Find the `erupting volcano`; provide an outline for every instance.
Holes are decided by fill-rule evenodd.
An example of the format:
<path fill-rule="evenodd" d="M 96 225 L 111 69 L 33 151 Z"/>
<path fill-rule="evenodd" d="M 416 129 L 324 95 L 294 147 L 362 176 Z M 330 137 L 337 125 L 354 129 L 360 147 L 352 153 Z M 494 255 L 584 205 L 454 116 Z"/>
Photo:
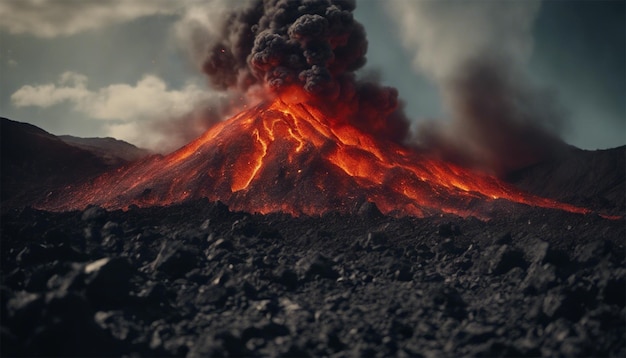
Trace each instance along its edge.
<path fill-rule="evenodd" d="M 364 202 L 373 202 L 384 214 L 423 216 L 444 213 L 483 216 L 500 200 L 583 213 L 587 210 L 526 194 L 492 177 L 478 174 L 446 162 L 435 160 L 391 141 L 378 138 L 361 130 L 342 119 L 328 116 L 320 109 L 305 103 L 290 102 L 279 96 L 272 102 L 263 103 L 215 126 L 195 141 L 165 157 L 156 156 L 102 176 L 82 186 L 71 188 L 43 205 L 46 209 L 61 210 L 81 208 L 90 203 L 109 208 L 126 208 L 133 204 L 140 206 L 166 205 L 192 198 L 207 198 L 224 202 L 234 209 L 260 213 L 279 212 L 314 215 L 334 210 L 346 212 L 356 211 Z"/>
<path fill-rule="evenodd" d="M 226 0 L 222 1 L 152 2 L 147 7 L 186 6 L 184 18 L 171 26 L 189 26 L 192 54 L 213 92 L 203 93 L 191 82 L 179 91 L 157 76 L 134 87 L 117 84 L 95 91 L 86 86 L 87 76 L 66 72 L 57 85 L 24 86 L 41 106 L 71 98 L 74 107 L 90 107 L 128 119 L 109 121 L 117 136 L 134 133 L 141 122 L 140 139 L 174 152 L 155 154 L 116 139 L 57 136 L 30 124 L 0 118 L 0 313 L 0 356 L 279 357 L 336 356 L 611 356 L 626 357 L 626 196 L 626 146 L 592 152 L 568 146 L 551 130 L 551 118 L 559 119 L 549 97 L 524 80 L 525 39 L 539 5 L 536 1 L 379 1 L 376 8 L 396 7 L 392 21 L 422 23 L 406 35 L 420 40 L 418 61 L 438 87 L 447 121 L 408 120 L 396 89 L 382 85 L 377 76 L 361 72 L 367 48 L 364 27 L 354 19 L 355 0 Z M 129 27 L 81 35 L 78 43 L 127 35 L 134 46 L 138 35 L 175 20 L 182 9 L 154 13 L 154 21 L 134 20 Z M 27 23 L 46 27 L 43 18 L 89 6 L 69 6 L 25 1 L 16 11 L 33 15 Z M 129 15 L 146 10 L 132 1 L 103 2 L 84 15 Z M 423 105 L 422 88 L 411 86 L 404 100 Z M 172 57 L 163 55 L 163 64 L 152 63 L 152 69 L 169 68 Z M 20 35 L 11 40 L 20 49 L 29 36 Z M 27 55 L 16 51 L 20 75 Z M 45 51 L 60 42 L 36 41 Z"/>
<path fill-rule="evenodd" d="M 86 183 L 50 195 L 39 207 L 54 210 L 78 209 L 93 204 L 109 208 L 126 208 L 132 205 L 144 206 L 165 205 L 195 198 L 205 198 L 222 201 L 234 209 L 260 213 L 283 212 L 295 215 L 316 215 L 331 211 L 354 212 L 367 202 L 374 203 L 383 214 L 427 216 L 441 213 L 485 217 L 491 209 L 508 207 L 508 203 L 518 203 L 583 213 L 587 210 L 526 194 L 490 176 L 475 173 L 448 162 L 436 159 L 404 145 L 410 126 L 399 105 L 397 90 L 359 79 L 355 71 L 364 65 L 367 43 L 363 26 L 353 19 L 354 1 L 257 1 L 232 11 L 224 20 L 220 33 L 205 47 L 208 52 L 202 67 L 216 89 L 236 91 L 244 95 L 263 92 L 264 102 L 216 125 L 197 139 L 172 154 L 135 163 Z M 494 94 L 490 102 L 501 101 L 493 108 L 501 108 L 507 96 Z"/>

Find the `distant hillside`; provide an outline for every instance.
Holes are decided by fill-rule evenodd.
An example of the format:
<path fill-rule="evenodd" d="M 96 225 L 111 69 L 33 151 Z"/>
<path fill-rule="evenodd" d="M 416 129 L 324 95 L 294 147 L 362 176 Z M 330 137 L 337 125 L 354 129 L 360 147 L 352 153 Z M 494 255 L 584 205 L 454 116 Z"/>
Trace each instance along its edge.
<path fill-rule="evenodd" d="M 93 178 L 109 170 L 142 158 L 148 155 L 148 151 L 136 147 L 126 142 L 110 138 L 80 138 L 69 136 L 57 137 L 33 125 L 0 118 L 0 175 L 0 200 L 3 212 L 6 208 L 31 204 L 59 188 Z M 593 209 L 601 209 L 619 213 L 626 212 L 626 146 L 593 152 L 572 147 L 561 156 L 520 170 L 510 175 L 507 180 L 521 189 L 537 195 Z"/>
<path fill-rule="evenodd" d="M 563 155 L 557 158 L 530 166 L 515 173 L 509 177 L 508 181 L 522 189 L 538 195 L 590 208 L 604 208 L 623 213 L 626 209 L 626 145 L 616 148 L 592 151 L 584 150 L 572 147 Z"/>
<path fill-rule="evenodd" d="M 86 139 L 82 145 L 75 144 L 71 145 L 55 136 L 31 124 L 14 121 L 6 118 L 0 118 L 0 173 L 1 177 L 0 194 L 0 200 L 3 210 L 9 207 L 27 205 L 56 189 L 79 181 L 88 179 L 127 162 L 132 158 L 137 158 L 145 152 L 125 142 L 108 139 L 102 141 Z"/>
<path fill-rule="evenodd" d="M 151 155 L 149 151 L 145 149 L 139 148 L 127 142 L 109 137 L 103 138 L 84 138 L 67 135 L 62 135 L 57 137 L 66 143 L 91 152 L 104 159 L 109 165 L 118 165 L 137 160 L 146 156 Z"/>

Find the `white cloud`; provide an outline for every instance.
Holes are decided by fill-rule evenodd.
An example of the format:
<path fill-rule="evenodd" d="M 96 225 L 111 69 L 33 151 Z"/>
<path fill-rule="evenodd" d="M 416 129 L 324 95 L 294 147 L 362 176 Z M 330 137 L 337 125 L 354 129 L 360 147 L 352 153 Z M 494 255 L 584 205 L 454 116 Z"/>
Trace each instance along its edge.
<path fill-rule="evenodd" d="M 66 35 L 71 35 L 84 31 L 133 20 L 140 17 L 163 14 L 172 14 L 181 13 L 183 6 L 191 2 L 164 0 L 102 0 L 96 1 L 74 0 L 2 0 L 0 4 L 0 28 L 4 28 L 13 34 L 20 34 L 24 33 L 47 38 Z"/>
<path fill-rule="evenodd" d="M 76 102 L 76 108 L 88 114 L 94 118 L 102 119 L 133 120 L 140 118 L 153 118 L 174 117 L 182 115 L 190 111 L 211 92 L 201 88 L 194 84 L 188 84 L 180 90 L 168 89 L 164 81 L 158 77 L 151 75 L 146 75 L 133 86 L 126 84 L 114 84 L 91 93 L 88 99 Z"/>
<path fill-rule="evenodd" d="M 414 54 L 414 68 L 419 71 L 424 71 L 438 81 L 446 80 L 468 61 L 485 55 L 496 54 L 505 60 L 523 64 L 529 59 L 533 47 L 532 28 L 533 22 L 539 11 L 541 3 L 537 0 L 517 1 L 447 1 L 425 0 L 416 1 L 408 0 L 392 0 L 387 8 L 392 16 L 396 18 L 400 36 L 404 46 Z"/>
<path fill-rule="evenodd" d="M 72 72 L 65 72 L 59 78 L 58 82 L 32 86 L 28 85 L 22 87 L 12 94 L 11 99 L 14 106 L 19 107 L 35 106 L 45 108 L 64 103 L 71 104 L 74 110 L 91 118 L 106 121 L 107 135 L 160 151 L 172 150 L 199 134 L 217 119 L 221 119 L 226 110 L 229 94 L 209 90 L 190 82 L 180 89 L 172 89 L 159 77 L 152 75 L 146 75 L 135 84 L 113 84 L 97 90 L 90 90 L 87 86 L 88 79 L 84 75 Z M 173 134 L 170 129 L 174 126 L 190 127 Z M 168 133 L 176 138 L 167 140 Z M 188 125 L 193 122 L 193 129 Z"/>
<path fill-rule="evenodd" d="M 97 119 L 112 120 L 133 120 L 145 118 L 158 118 L 180 116 L 192 110 L 196 105 L 215 93 L 190 83 L 179 90 L 169 89 L 164 81 L 155 75 L 146 75 L 134 85 L 124 84 L 113 84 L 95 91 L 91 91 L 86 87 L 87 77 L 81 74 L 70 72 L 64 72 L 56 84 L 50 83 L 36 86 L 26 85 L 17 90 L 11 97 L 12 103 L 17 107 L 37 106 L 45 108 L 65 102 L 73 104 L 74 109 Z"/>
<path fill-rule="evenodd" d="M 89 91 L 85 88 L 86 81 L 86 77 L 82 75 L 70 72 L 65 72 L 60 77 L 59 82 L 60 86 L 53 84 L 48 84 L 33 86 L 27 85 L 22 87 L 11 96 L 11 100 L 14 105 L 18 107 L 34 106 L 46 108 L 66 101 L 75 102 L 81 101 L 89 97 Z"/>

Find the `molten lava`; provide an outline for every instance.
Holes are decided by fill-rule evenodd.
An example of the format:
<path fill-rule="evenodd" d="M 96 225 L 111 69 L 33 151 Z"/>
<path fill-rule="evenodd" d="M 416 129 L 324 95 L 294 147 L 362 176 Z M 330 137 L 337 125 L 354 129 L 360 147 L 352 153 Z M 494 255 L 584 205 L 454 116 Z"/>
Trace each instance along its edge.
<path fill-rule="evenodd" d="M 166 205 L 192 198 L 204 198 L 223 201 L 233 209 L 259 213 L 284 212 L 296 215 L 317 215 L 333 210 L 353 212 L 366 202 L 373 202 L 384 214 L 422 216 L 444 213 L 482 217 L 498 203 L 511 202 L 583 213 L 587 210 L 524 193 L 492 177 L 475 173 L 449 163 L 436 160 L 389 141 L 379 139 L 354 127 L 344 120 L 325 115 L 319 108 L 303 103 L 291 103 L 277 99 L 270 103 L 263 103 L 216 125 L 194 141 L 170 155 L 153 157 L 106 174 L 80 186 L 66 188 L 65 192 L 53 194 L 41 207 L 51 210 L 81 209 L 90 203 L 112 209 L 126 208 L 133 204 L 140 206 Z"/>

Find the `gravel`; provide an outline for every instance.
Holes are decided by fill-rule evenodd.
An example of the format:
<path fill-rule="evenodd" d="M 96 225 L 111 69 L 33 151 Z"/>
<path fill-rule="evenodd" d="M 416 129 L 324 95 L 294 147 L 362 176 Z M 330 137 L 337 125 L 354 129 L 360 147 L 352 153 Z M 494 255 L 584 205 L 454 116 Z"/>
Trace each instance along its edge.
<path fill-rule="evenodd" d="M 501 215 L 487 222 L 448 216 L 421 219 L 385 217 L 372 205 L 362 207 L 353 215 L 331 213 L 318 217 L 293 218 L 282 214 L 258 215 L 230 211 L 223 204 L 199 200 L 174 206 L 112 211 L 91 207 L 82 212 L 53 213 L 28 209 L 11 211 L 2 216 L 1 284 L 1 356 L 252 356 L 376 356 L 626 356 L 626 272 L 624 244 L 625 230 L 624 221 L 531 208 Z"/>

